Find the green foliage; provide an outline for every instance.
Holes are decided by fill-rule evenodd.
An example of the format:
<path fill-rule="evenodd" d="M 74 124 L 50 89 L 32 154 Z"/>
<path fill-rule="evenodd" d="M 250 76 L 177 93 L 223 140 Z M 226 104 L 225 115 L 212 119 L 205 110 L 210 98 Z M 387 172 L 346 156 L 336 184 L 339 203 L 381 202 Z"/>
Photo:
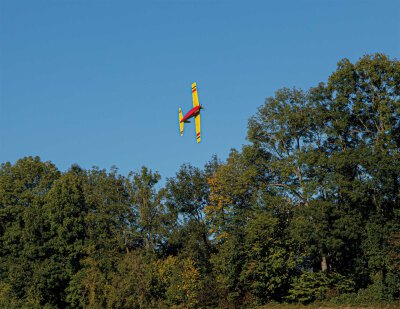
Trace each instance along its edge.
<path fill-rule="evenodd" d="M 41 162 L 39 158 L 28 157 L 18 160 L 14 166 L 8 162 L 1 165 L 0 172 L 0 269 L 1 281 L 11 303 L 15 305 L 30 303 L 32 307 L 38 308 L 47 302 L 46 295 L 43 295 L 41 285 L 51 282 L 57 275 L 47 280 L 41 280 L 41 273 L 47 274 L 43 262 L 49 249 L 47 242 L 49 235 L 49 231 L 46 213 L 42 210 L 46 197 L 60 174 L 54 165 L 49 162 Z M 48 293 L 53 305 L 57 303 L 56 297 L 57 291 L 57 282 L 52 291 L 56 294 Z M 34 293 L 36 288 L 39 294 Z"/>
<path fill-rule="evenodd" d="M 158 266 L 159 266 L 158 273 L 161 282 L 165 288 L 166 304 L 169 308 L 197 308 L 199 304 L 198 299 L 199 292 L 202 287 L 202 284 L 199 270 L 196 267 L 193 261 L 189 259 L 180 260 L 175 257 L 169 256 L 164 261 L 159 261 Z"/>
<path fill-rule="evenodd" d="M 165 196 L 165 189 L 161 189 L 157 191 L 155 187 L 161 178 L 158 172 L 153 173 L 153 172 L 145 167 L 142 167 L 141 173 L 130 173 L 129 177 L 130 181 L 129 186 L 132 201 L 138 218 L 137 222 L 140 227 L 140 235 L 145 245 L 146 250 L 149 252 L 155 253 L 156 247 L 160 245 L 163 241 L 163 237 L 168 231 L 168 226 L 171 219 L 173 219 L 162 202 Z"/>
<path fill-rule="evenodd" d="M 43 199 L 55 180 L 59 177 L 59 172 L 55 166 L 55 165 L 50 162 L 41 162 L 39 157 L 25 157 L 25 158 L 18 160 L 14 166 L 9 162 L 1 164 L 0 175 L 0 208 L 4 208 L 8 206 L 30 206 L 33 204 L 38 204 L 43 203 Z"/>
<path fill-rule="evenodd" d="M 258 213 L 251 220 L 246 228 L 244 241 L 245 247 L 245 259 L 244 268 L 240 276 L 241 280 L 243 280 L 256 303 L 262 304 L 270 300 L 280 300 L 282 296 L 288 288 L 291 278 L 295 273 L 296 261 L 292 250 L 290 241 L 285 239 L 284 234 L 284 227 L 278 218 L 274 217 L 269 213 Z"/>
<path fill-rule="evenodd" d="M 207 181 L 206 172 L 194 167 L 189 164 L 184 164 L 180 169 L 174 178 L 167 179 L 166 189 L 167 191 L 166 204 L 169 210 L 177 216 L 177 223 L 179 222 L 170 236 L 167 249 L 165 254 L 175 254 L 179 251 L 180 255 L 194 260 L 205 269 L 209 269 L 209 263 L 207 263 L 210 257 L 211 249 L 211 245 L 208 236 L 208 229 L 204 219 L 203 208 L 209 204 L 209 189 Z"/>
<path fill-rule="evenodd" d="M 289 291 L 289 296 L 286 298 L 290 301 L 295 301 L 306 304 L 317 300 L 321 301 L 343 293 L 351 293 L 354 289 L 354 281 L 336 273 L 327 274 L 322 272 L 303 272 L 301 276 L 295 279 Z"/>

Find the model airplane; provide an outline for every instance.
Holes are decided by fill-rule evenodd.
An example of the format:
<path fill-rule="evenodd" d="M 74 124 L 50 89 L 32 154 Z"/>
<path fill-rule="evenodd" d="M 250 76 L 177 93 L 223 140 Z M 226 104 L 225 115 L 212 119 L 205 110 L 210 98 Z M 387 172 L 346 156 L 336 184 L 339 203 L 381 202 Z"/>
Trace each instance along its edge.
<path fill-rule="evenodd" d="M 195 81 L 192 85 L 192 90 L 193 108 L 190 110 L 188 112 L 184 117 L 182 114 L 182 110 L 183 109 L 179 108 L 179 119 L 180 131 L 180 135 L 183 136 L 184 127 L 184 123 L 189 123 L 188 119 L 194 117 L 195 121 L 196 135 L 196 140 L 198 144 L 201 140 L 200 121 L 200 110 L 204 108 L 199 104 L 198 96 L 196 83 Z"/>

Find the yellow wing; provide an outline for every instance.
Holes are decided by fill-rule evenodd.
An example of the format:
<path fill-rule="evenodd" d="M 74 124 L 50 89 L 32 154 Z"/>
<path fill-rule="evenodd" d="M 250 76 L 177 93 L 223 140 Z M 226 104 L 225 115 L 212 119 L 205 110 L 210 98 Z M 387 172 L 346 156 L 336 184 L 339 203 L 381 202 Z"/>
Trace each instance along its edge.
<path fill-rule="evenodd" d="M 195 107 L 199 105 L 198 95 L 197 90 L 197 86 L 195 81 L 192 85 L 192 93 L 193 103 L 193 107 Z"/>
<path fill-rule="evenodd" d="M 200 113 L 198 113 L 195 117 L 196 136 L 196 140 L 198 144 L 201 140 L 200 119 Z M 195 81 L 192 85 L 192 93 L 193 103 L 193 107 L 199 106 L 198 94 L 197 89 L 197 85 Z"/>
<path fill-rule="evenodd" d="M 200 114 L 197 114 L 195 117 L 196 136 L 196 140 L 198 144 L 201 140 L 201 136 L 200 123 Z"/>

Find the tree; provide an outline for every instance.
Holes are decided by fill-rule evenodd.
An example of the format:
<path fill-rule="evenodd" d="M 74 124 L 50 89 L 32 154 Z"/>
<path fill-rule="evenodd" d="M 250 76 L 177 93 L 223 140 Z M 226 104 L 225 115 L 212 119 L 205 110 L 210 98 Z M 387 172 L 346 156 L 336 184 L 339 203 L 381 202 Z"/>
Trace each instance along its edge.
<path fill-rule="evenodd" d="M 207 180 L 216 170 L 220 163 L 215 155 L 202 169 L 194 167 L 188 163 L 181 166 L 175 177 L 167 179 L 166 190 L 167 191 L 165 204 L 171 213 L 175 213 L 176 221 L 172 229 L 165 247 L 163 251 L 163 255 L 168 256 L 172 255 L 177 256 L 179 260 L 191 260 L 199 273 L 201 284 L 196 297 L 197 301 L 205 306 L 216 306 L 215 283 L 215 278 L 210 258 L 214 248 L 209 239 L 208 227 L 203 210 L 209 203 L 209 186 Z"/>
<path fill-rule="evenodd" d="M 245 306 L 265 303 L 269 300 L 279 300 L 289 285 L 290 275 L 295 266 L 294 254 L 290 252 L 290 245 L 285 236 L 287 224 L 290 214 L 287 201 L 273 191 L 269 191 L 265 185 L 269 175 L 267 171 L 269 155 L 260 148 L 245 146 L 240 154 L 238 151 L 232 151 L 226 163 L 221 165 L 209 179 L 210 191 L 210 204 L 205 208 L 206 218 L 209 222 L 217 252 L 211 258 L 217 278 L 217 284 L 220 300 L 225 299 L 225 303 L 220 302 L 222 306 L 228 306 L 239 303 Z"/>
<path fill-rule="evenodd" d="M 55 306 L 66 306 L 66 290 L 72 277 L 80 268 L 80 260 L 84 255 L 84 250 L 85 240 L 87 236 L 87 230 L 85 222 L 88 210 L 86 206 L 83 186 L 85 178 L 85 172 L 76 166 L 73 166 L 70 171 L 61 176 L 53 185 L 47 196 L 43 210 L 46 215 L 46 223 L 48 226 L 48 237 L 45 245 L 47 250 L 46 254 L 39 260 L 36 261 L 35 269 L 33 273 L 33 278 L 37 281 L 32 287 L 30 293 L 31 297 L 41 305 L 49 304 Z"/>
<path fill-rule="evenodd" d="M 177 225 L 173 235 L 172 234 L 169 243 L 170 248 L 167 250 L 174 250 L 174 245 L 182 254 L 184 251 L 187 257 L 195 258 L 199 263 L 203 263 L 208 259 L 211 252 L 211 245 L 208 239 L 208 233 L 203 211 L 204 207 L 208 205 L 209 201 L 209 189 L 207 181 L 207 176 L 205 171 L 194 167 L 189 164 L 183 164 L 174 178 L 168 178 L 166 186 L 166 205 L 170 211 L 176 214 L 177 221 Z"/>
<path fill-rule="evenodd" d="M 52 162 L 42 162 L 39 157 L 26 157 L 19 160 L 13 165 L 9 162 L 1 164 L 0 173 L 0 280 L 4 293 L 5 302 L 9 301 L 11 307 L 17 307 L 27 302 L 29 292 L 36 283 L 34 276 L 36 266 L 34 262 L 41 259 L 46 255 L 47 249 L 46 242 L 49 237 L 43 206 L 54 182 L 59 178 L 60 173 Z M 32 306 L 40 307 L 38 305 L 32 304 Z"/>
<path fill-rule="evenodd" d="M 130 181 L 129 186 L 131 198 L 133 205 L 133 213 L 137 212 L 139 232 L 143 240 L 146 251 L 153 254 L 156 252 L 156 248 L 163 243 L 168 232 L 167 226 L 170 222 L 170 215 L 167 211 L 162 202 L 165 196 L 165 190 L 161 189 L 157 190 L 155 187 L 161 178 L 160 174 L 158 172 L 154 172 L 143 166 L 140 173 L 129 173 Z"/>
<path fill-rule="evenodd" d="M 264 105 L 259 108 L 257 115 L 249 119 L 248 138 L 256 148 L 260 148 L 269 155 L 268 170 L 269 175 L 268 186 L 280 189 L 296 203 L 307 204 L 315 193 L 316 187 L 314 173 L 312 166 L 316 158 L 313 154 L 318 153 L 323 137 L 319 129 L 322 124 L 319 116 L 323 113 L 323 109 L 313 104 L 308 94 L 301 90 L 284 88 L 277 91 L 274 97 L 267 98 Z"/>

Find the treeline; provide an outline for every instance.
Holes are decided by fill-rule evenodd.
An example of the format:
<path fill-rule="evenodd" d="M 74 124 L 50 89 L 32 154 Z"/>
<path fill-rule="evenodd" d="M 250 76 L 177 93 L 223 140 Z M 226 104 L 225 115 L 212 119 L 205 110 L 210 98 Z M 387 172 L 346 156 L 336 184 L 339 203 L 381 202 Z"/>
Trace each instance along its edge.
<path fill-rule="evenodd" d="M 186 308 L 207 307 L 236 308 L 256 306 L 272 302 L 310 303 L 316 301 L 329 301 L 336 304 L 396 302 L 400 296 L 400 62 L 382 54 L 366 55 L 354 64 L 346 59 L 342 60 L 328 81 L 306 91 L 298 89 L 282 89 L 265 101 L 248 125 L 248 144 L 239 151 L 233 149 L 224 163 L 213 157 L 202 169 L 184 164 L 174 177 L 166 179 L 164 187 L 159 184 L 161 175 L 146 168 L 122 177 L 115 168 L 108 171 L 97 168 L 85 170 L 74 164 L 67 172 L 60 172 L 52 162 L 43 162 L 37 157 L 25 157 L 14 163 L 2 163 L 0 170 L 0 299 L 2 308 Z"/>

